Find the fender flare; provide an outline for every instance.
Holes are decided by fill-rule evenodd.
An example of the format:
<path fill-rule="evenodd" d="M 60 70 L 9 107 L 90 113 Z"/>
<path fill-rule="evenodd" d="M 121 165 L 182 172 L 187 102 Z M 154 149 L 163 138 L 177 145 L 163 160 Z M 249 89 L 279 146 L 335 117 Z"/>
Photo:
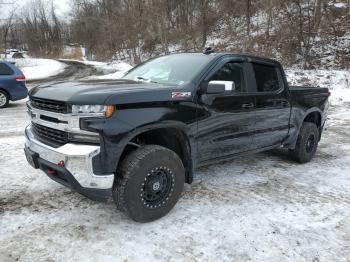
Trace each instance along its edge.
<path fill-rule="evenodd" d="M 288 147 L 292 149 L 294 149 L 297 141 L 297 139 L 299 135 L 302 125 L 307 117 L 309 115 L 312 113 L 319 113 L 321 116 L 321 126 L 324 121 L 324 117 L 323 113 L 320 109 L 316 107 L 312 107 L 305 111 L 303 115 L 302 116 L 301 120 L 297 123 L 297 130 L 293 136 L 290 139 L 291 142 L 287 144 L 289 145 Z"/>
<path fill-rule="evenodd" d="M 166 120 L 161 122 L 149 123 L 135 128 L 129 132 L 128 132 L 126 136 L 122 137 L 119 143 L 119 152 L 120 154 L 118 158 L 118 166 L 119 164 L 119 160 L 122 154 L 132 139 L 139 135 L 148 131 L 157 130 L 155 129 L 172 128 L 181 131 L 184 135 L 185 140 L 180 147 L 184 150 L 186 163 L 184 163 L 186 170 L 186 182 L 190 184 L 193 180 L 194 168 L 196 164 L 195 161 L 195 154 L 196 150 L 193 135 L 190 134 L 189 128 L 185 123 L 177 121 L 170 120 Z"/>
<path fill-rule="evenodd" d="M 324 117 L 323 113 L 320 109 L 316 107 L 313 107 L 309 109 L 304 113 L 301 123 L 300 121 L 300 125 L 298 129 L 298 134 L 299 134 L 302 124 L 308 116 L 309 115 L 316 112 L 317 113 L 319 113 L 321 117 L 321 126 L 324 121 Z"/>
<path fill-rule="evenodd" d="M 10 93 L 5 87 L 1 86 L 0 85 L 0 90 L 4 91 L 8 96 L 9 100 L 12 100 L 11 94 Z"/>

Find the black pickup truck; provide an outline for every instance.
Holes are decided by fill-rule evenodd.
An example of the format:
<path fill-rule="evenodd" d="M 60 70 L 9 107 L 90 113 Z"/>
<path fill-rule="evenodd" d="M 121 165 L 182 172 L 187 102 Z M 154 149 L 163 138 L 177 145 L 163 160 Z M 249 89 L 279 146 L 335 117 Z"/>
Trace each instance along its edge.
<path fill-rule="evenodd" d="M 35 168 L 41 169 L 52 179 L 92 199 L 106 200 L 112 197 L 120 210 L 125 211 L 134 221 L 147 222 L 160 218 L 169 212 L 179 199 L 185 183 L 192 183 L 195 168 L 240 156 L 283 146 L 289 150 L 292 157 L 300 163 L 309 162 L 314 155 L 325 123 L 329 92 L 328 88 L 309 88 L 288 86 L 284 72 L 280 64 L 273 60 L 238 54 L 205 52 L 174 54 L 152 59 L 132 69 L 120 80 L 61 82 L 32 89 L 27 105 L 31 123 L 25 130 L 25 152 L 28 162 Z"/>

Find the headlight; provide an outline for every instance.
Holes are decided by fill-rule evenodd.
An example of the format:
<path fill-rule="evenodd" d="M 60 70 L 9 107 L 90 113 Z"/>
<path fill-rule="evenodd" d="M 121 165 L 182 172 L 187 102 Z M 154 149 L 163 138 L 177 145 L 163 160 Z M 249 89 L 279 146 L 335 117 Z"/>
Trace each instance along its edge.
<path fill-rule="evenodd" d="M 72 105 L 72 113 L 75 114 L 81 114 L 98 113 L 104 113 L 106 110 L 107 106 L 103 105 Z"/>
<path fill-rule="evenodd" d="M 111 117 L 113 113 L 115 110 L 115 106 L 99 105 L 72 105 L 72 113 L 73 115 L 86 114 L 93 114 L 104 115 L 107 117 Z"/>

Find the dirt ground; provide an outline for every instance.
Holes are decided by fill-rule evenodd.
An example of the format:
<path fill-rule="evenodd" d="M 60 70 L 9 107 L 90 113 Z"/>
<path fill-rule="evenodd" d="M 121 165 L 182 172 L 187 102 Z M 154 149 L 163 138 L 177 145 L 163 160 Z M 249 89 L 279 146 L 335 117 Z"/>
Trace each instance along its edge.
<path fill-rule="evenodd" d="M 31 168 L 26 162 L 23 152 L 23 130 L 26 124 L 25 102 L 12 103 L 8 109 L 0 110 L 0 261 L 179 261 L 350 261 L 350 105 L 331 107 L 329 126 L 322 139 L 316 157 L 312 162 L 301 165 L 290 160 L 285 150 L 281 149 L 237 159 L 223 164 L 208 167 L 197 171 L 193 185 L 186 185 L 182 198 L 175 207 L 166 217 L 148 224 L 140 224 L 133 222 L 116 209 L 112 202 L 102 203 L 94 202 L 52 181 L 42 172 Z"/>

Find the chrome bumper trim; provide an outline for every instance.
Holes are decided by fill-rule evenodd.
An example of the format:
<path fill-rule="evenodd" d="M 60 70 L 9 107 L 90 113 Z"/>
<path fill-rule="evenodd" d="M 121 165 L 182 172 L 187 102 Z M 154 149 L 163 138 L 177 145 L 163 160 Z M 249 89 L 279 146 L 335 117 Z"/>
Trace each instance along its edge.
<path fill-rule="evenodd" d="M 80 118 L 100 117 L 104 115 L 100 113 L 95 113 L 75 115 L 70 113 L 65 114 L 47 111 L 42 110 L 32 107 L 29 100 L 27 103 L 27 112 L 30 117 L 32 122 L 38 124 L 51 128 L 67 132 L 81 134 L 96 135 L 96 133 L 83 130 L 80 129 Z M 57 120 L 57 122 L 54 122 L 42 119 L 42 117 L 48 117 Z"/>
<path fill-rule="evenodd" d="M 51 147 L 35 139 L 31 129 L 31 124 L 25 128 L 25 145 L 31 150 L 39 154 L 40 158 L 55 164 L 59 163 L 62 159 L 65 163 L 65 168 L 71 173 L 81 186 L 85 188 L 104 189 L 109 189 L 112 187 L 114 179 L 114 174 L 109 174 L 101 176 L 93 174 L 92 162 L 92 158 L 100 153 L 100 147 L 98 146 L 85 145 L 69 143 L 57 148 Z"/>

